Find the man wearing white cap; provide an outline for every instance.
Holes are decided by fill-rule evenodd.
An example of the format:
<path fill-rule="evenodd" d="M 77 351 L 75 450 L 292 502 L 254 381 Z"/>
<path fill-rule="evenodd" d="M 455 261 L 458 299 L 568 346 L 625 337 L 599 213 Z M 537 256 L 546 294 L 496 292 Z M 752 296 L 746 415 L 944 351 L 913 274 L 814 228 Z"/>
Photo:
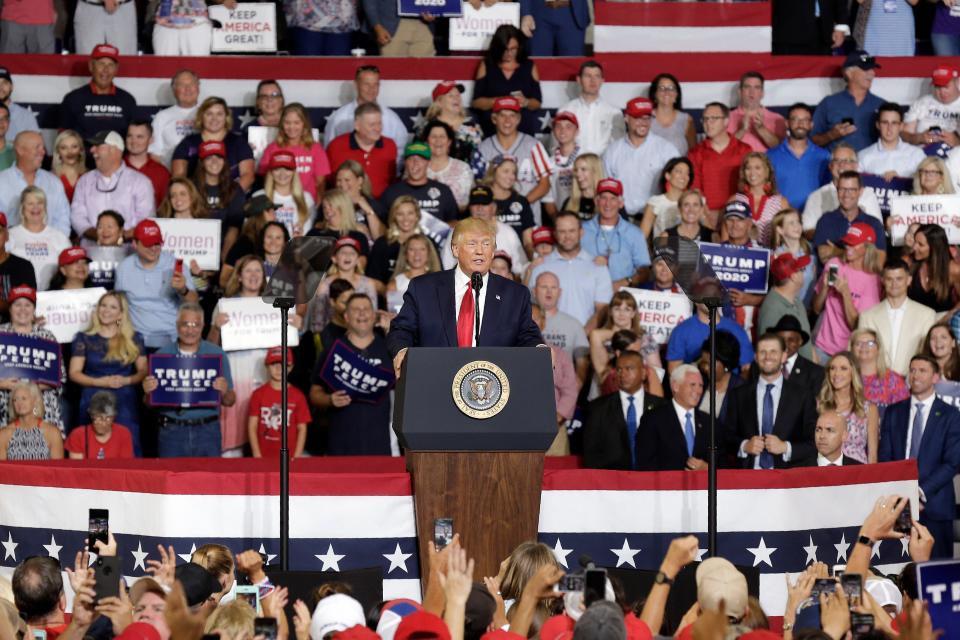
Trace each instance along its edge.
<path fill-rule="evenodd" d="M 957 131 L 960 120 L 960 85 L 957 80 L 960 73 L 954 66 L 942 64 L 933 70 L 931 93 L 921 97 L 912 104 L 904 119 L 905 124 L 901 136 L 908 143 L 919 145 L 941 142 L 954 148 L 960 141 Z"/>
<path fill-rule="evenodd" d="M 115 131 L 102 131 L 88 141 L 96 164 L 96 169 L 85 173 L 77 182 L 71 209 L 71 225 L 78 235 L 95 240 L 97 217 L 104 210 L 116 210 L 124 219 L 127 238 L 131 236 L 132 230 L 138 222 L 153 215 L 155 206 L 153 185 L 146 176 L 123 163 L 124 139 Z"/>

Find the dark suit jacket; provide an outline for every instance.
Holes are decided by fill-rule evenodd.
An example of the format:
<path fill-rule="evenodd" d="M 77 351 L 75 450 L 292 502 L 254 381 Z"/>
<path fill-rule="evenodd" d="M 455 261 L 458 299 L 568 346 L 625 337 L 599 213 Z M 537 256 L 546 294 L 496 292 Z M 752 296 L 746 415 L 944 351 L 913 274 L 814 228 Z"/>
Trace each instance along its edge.
<path fill-rule="evenodd" d="M 788 380 L 795 382 L 808 389 L 816 396 L 819 392 L 825 378 L 825 372 L 823 367 L 798 354 Z"/>
<path fill-rule="evenodd" d="M 810 55 L 828 54 L 831 49 L 833 28 L 835 24 L 847 24 L 849 20 L 849 10 L 850 0 L 773 0 L 771 16 L 773 53 L 805 53 Z M 816 18 L 815 5 L 819 1 L 820 19 Z M 848 24 L 852 30 L 854 25 Z"/>
<path fill-rule="evenodd" d="M 632 470 L 631 447 L 635 446 L 629 440 L 627 427 L 618 391 L 593 400 L 588 406 L 583 429 L 583 460 L 585 468 L 617 470 Z M 641 420 L 650 412 L 666 403 L 662 398 L 645 393 L 641 416 Z"/>
<path fill-rule="evenodd" d="M 404 296 L 402 308 L 392 322 L 387 338 L 388 348 L 392 357 L 406 347 L 457 347 L 457 319 L 455 307 L 454 284 L 455 269 L 422 275 L 412 280 Z M 488 278 L 478 346 L 535 346 L 545 343 L 540 331 L 532 319 L 529 290 L 524 286 L 491 273 Z"/>
<path fill-rule="evenodd" d="M 682 426 L 676 414 L 672 400 L 657 409 L 643 415 L 639 425 L 635 444 L 638 469 L 644 471 L 685 470 L 688 457 L 687 446 Z M 709 442 L 709 415 L 697 409 L 694 413 L 695 435 L 693 457 L 707 461 Z"/>
<path fill-rule="evenodd" d="M 956 512 L 953 479 L 960 468 L 960 411 L 936 397 L 933 403 L 924 428 L 918 458 L 919 485 L 925 496 L 924 515 L 933 520 L 953 520 Z M 907 459 L 906 441 L 909 428 L 911 398 L 887 407 L 882 423 L 878 456 L 880 462 Z"/>
<path fill-rule="evenodd" d="M 814 389 L 791 377 L 784 382 L 773 427 L 773 435 L 791 443 L 792 452 L 791 461 L 797 461 L 816 456 L 814 434 L 817 417 Z M 734 389 L 727 412 L 725 444 L 730 454 L 735 457 L 742 441 L 760 434 L 757 412 L 757 383 L 752 383 Z M 754 468 L 754 455 L 736 459 L 736 464 L 745 468 Z M 774 455 L 774 468 L 785 468 L 791 465 L 783 461 L 782 455 Z"/>
<path fill-rule="evenodd" d="M 818 458 L 816 454 L 815 455 L 791 466 L 798 467 L 818 467 Z M 842 466 L 850 466 L 863 465 L 860 461 L 842 454 Z"/>
<path fill-rule="evenodd" d="M 548 12 L 555 11 L 563 11 L 568 9 L 551 9 L 547 8 L 544 2 L 536 0 L 520 0 L 521 12 L 521 16 L 532 15 L 537 23 L 542 19 L 546 19 Z M 575 24 L 581 29 L 586 29 L 590 23 L 589 10 L 587 0 L 572 0 L 568 10 L 572 12 Z"/>

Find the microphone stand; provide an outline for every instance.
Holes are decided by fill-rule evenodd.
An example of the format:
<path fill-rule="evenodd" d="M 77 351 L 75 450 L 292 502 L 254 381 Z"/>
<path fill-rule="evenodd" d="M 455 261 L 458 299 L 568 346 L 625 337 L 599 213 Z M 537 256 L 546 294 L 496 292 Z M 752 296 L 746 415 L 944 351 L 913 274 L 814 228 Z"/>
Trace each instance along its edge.
<path fill-rule="evenodd" d="M 280 540 L 281 570 L 289 571 L 289 483 L 290 475 L 289 471 L 288 432 L 288 391 L 287 387 L 288 379 L 288 350 L 287 341 L 288 311 L 295 306 L 295 299 L 291 297 L 285 297 L 277 296 L 273 303 L 274 307 L 280 309 L 281 315 L 281 338 L 282 360 L 281 387 L 281 438 L 280 461 Z"/>
<path fill-rule="evenodd" d="M 474 313 L 475 345 L 479 347 L 480 323 L 480 318 L 479 295 L 483 285 L 482 275 L 478 272 L 474 272 L 471 276 L 471 286 L 474 292 Z"/>

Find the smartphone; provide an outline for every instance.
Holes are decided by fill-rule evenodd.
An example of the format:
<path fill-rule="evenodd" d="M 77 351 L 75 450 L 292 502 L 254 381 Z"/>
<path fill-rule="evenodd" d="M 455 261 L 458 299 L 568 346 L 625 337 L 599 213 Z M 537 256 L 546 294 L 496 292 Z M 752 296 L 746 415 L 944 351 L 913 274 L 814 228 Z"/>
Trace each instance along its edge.
<path fill-rule="evenodd" d="M 262 613 L 259 596 L 259 587 L 255 585 L 237 585 L 235 588 L 235 594 L 236 600 L 241 600 L 247 602 L 254 610 L 258 616 Z"/>
<path fill-rule="evenodd" d="M 120 562 L 120 558 L 116 556 L 109 556 L 107 557 L 99 556 L 94 564 L 95 580 L 95 593 L 96 601 L 109 597 L 119 597 L 120 591 L 120 581 L 122 577 Z"/>
<path fill-rule="evenodd" d="M 906 504 L 902 512 L 898 516 L 893 528 L 894 531 L 904 534 L 909 537 L 911 533 L 913 521 L 910 500 L 903 498 L 906 500 Z"/>
<path fill-rule="evenodd" d="M 842 124 L 852 125 L 855 123 L 854 122 L 853 118 L 847 117 L 848 118 L 843 118 L 841 121 Z"/>
<path fill-rule="evenodd" d="M 183 263 L 184 263 L 183 259 L 182 259 L 177 258 L 175 262 L 175 268 L 174 272 L 179 275 L 183 273 Z"/>
<path fill-rule="evenodd" d="M 254 636 L 262 636 L 266 640 L 276 640 L 278 635 L 277 626 L 277 621 L 275 618 L 267 617 L 256 617 L 254 623 Z"/>
<path fill-rule="evenodd" d="M 205 634 L 201 636 L 200 640 L 221 640 L 220 635 L 218 634 Z"/>
<path fill-rule="evenodd" d="M 831 575 L 837 578 L 846 570 L 846 564 L 836 564 L 832 566 Z"/>
<path fill-rule="evenodd" d="M 589 607 L 594 602 L 599 601 L 604 599 L 606 592 L 606 569 L 589 569 L 585 571 L 583 591 L 583 602 L 585 607 Z"/>
<path fill-rule="evenodd" d="M 833 286 L 837 279 L 839 269 L 839 265 L 835 264 L 831 264 L 828 268 L 828 285 Z"/>
<path fill-rule="evenodd" d="M 861 637 L 863 635 L 871 633 L 874 629 L 874 616 L 871 614 L 864 614 L 851 611 L 850 613 L 851 631 L 854 639 Z"/>
<path fill-rule="evenodd" d="M 557 586 L 557 590 L 561 592 L 580 592 L 584 590 L 584 576 L 581 572 L 574 574 L 567 574 L 563 576 Z"/>
<path fill-rule="evenodd" d="M 938 126 L 931 126 L 933 127 L 929 127 L 928 132 L 932 134 L 941 134 L 942 132 L 942 128 Z"/>
<path fill-rule="evenodd" d="M 840 582 L 847 597 L 848 601 L 850 607 L 857 607 L 861 605 L 862 601 L 862 575 L 855 573 L 843 573 L 840 578 Z"/>
<path fill-rule="evenodd" d="M 811 590 L 811 597 L 818 602 L 820 594 L 828 594 L 835 593 L 837 582 L 836 578 L 817 578 Z"/>
<path fill-rule="evenodd" d="M 109 512 L 105 509 L 94 509 L 90 508 L 88 518 L 88 531 L 87 546 L 89 551 L 96 552 L 95 543 L 99 540 L 107 545 L 109 539 L 108 535 L 109 527 Z"/>
<path fill-rule="evenodd" d="M 43 629 L 37 629 L 32 629 L 32 634 L 33 640 L 47 640 L 47 632 Z"/>
<path fill-rule="evenodd" d="M 441 550 L 451 543 L 454 535 L 453 522 L 453 518 L 438 518 L 434 520 L 434 544 L 437 551 Z"/>

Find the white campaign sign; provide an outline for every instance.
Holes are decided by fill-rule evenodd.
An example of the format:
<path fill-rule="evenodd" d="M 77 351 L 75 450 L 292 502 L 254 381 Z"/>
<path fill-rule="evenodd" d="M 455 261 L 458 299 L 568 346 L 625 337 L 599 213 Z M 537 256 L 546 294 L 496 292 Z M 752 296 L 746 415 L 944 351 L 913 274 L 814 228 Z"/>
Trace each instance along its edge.
<path fill-rule="evenodd" d="M 221 5 L 210 6 L 208 10 L 210 19 L 221 22 L 222 27 L 213 29 L 211 51 L 215 53 L 232 52 L 277 52 L 276 4 L 269 2 L 243 3 L 233 10 Z"/>
<path fill-rule="evenodd" d="M 674 327 L 691 315 L 691 303 L 684 294 L 632 288 L 625 288 L 636 300 L 638 307 L 638 315 L 641 326 L 652 334 L 658 344 L 666 344 Z"/>
<path fill-rule="evenodd" d="M 189 266 L 191 260 L 196 260 L 200 268 L 204 270 L 216 271 L 220 269 L 221 231 L 221 221 L 213 219 L 196 219 L 154 218 L 162 232 L 164 252 L 169 253 L 185 261 L 185 266 Z"/>
<path fill-rule="evenodd" d="M 460 51 L 484 51 L 488 48 L 493 34 L 500 25 L 509 24 L 519 28 L 520 24 L 520 4 L 513 2 L 498 2 L 490 7 L 483 3 L 479 11 L 467 2 L 462 2 L 462 16 L 450 18 L 449 29 L 449 46 L 451 50 Z"/>
<path fill-rule="evenodd" d="M 946 232 L 948 243 L 952 245 L 960 244 L 960 229 L 953 220 L 960 222 L 960 195 L 910 195 L 890 198 L 890 217 L 891 225 L 890 229 L 892 244 L 896 246 L 902 246 L 907 229 L 912 223 L 927 224 L 936 224 L 942 227 Z"/>
<path fill-rule="evenodd" d="M 106 289 L 102 287 L 52 291 L 41 291 L 37 293 L 36 314 L 45 319 L 44 327 L 52 332 L 59 343 L 71 343 L 78 332 L 87 330 L 90 326 L 91 316 L 101 296 L 106 293 Z"/>
<path fill-rule="evenodd" d="M 218 311 L 227 315 L 229 319 L 221 328 L 221 344 L 224 351 L 232 351 L 273 347 L 280 346 L 281 340 L 280 328 L 281 318 L 280 310 L 265 303 L 258 297 L 246 297 L 242 298 L 222 298 L 218 304 Z M 299 335 L 296 328 L 288 326 L 288 346 L 293 347 L 298 345 Z"/>

